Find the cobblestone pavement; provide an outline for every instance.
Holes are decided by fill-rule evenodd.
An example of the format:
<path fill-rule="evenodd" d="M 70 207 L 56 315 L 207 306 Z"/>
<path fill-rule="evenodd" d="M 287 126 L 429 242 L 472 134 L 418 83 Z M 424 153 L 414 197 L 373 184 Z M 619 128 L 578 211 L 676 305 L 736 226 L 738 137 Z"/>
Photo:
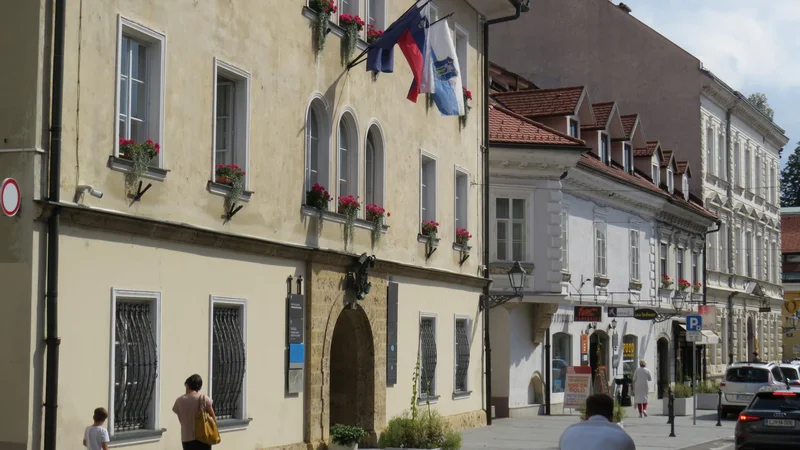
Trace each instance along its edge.
<path fill-rule="evenodd" d="M 648 417 L 640 418 L 630 409 L 624 423 L 624 428 L 635 441 L 637 450 L 676 449 L 705 450 L 732 450 L 735 419 L 722 420 L 722 426 L 716 428 L 716 414 L 709 411 L 698 411 L 697 425 L 692 425 L 692 417 L 676 417 L 675 437 L 669 437 L 670 431 L 666 416 L 652 414 Z M 523 450 L 533 449 L 538 450 L 558 449 L 558 442 L 561 434 L 568 426 L 578 422 L 578 415 L 540 416 L 529 419 L 495 419 L 492 426 L 464 431 L 462 450 L 496 449 Z"/>

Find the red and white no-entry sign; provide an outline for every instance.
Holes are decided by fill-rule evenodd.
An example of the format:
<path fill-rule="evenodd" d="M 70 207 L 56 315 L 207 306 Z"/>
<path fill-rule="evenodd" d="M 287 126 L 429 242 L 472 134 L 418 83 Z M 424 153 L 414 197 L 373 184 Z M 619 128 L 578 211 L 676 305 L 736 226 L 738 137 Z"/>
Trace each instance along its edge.
<path fill-rule="evenodd" d="M 10 217 L 16 215 L 20 208 L 21 200 L 21 195 L 18 183 L 13 178 L 8 178 L 3 181 L 0 190 L 0 207 L 5 215 Z"/>

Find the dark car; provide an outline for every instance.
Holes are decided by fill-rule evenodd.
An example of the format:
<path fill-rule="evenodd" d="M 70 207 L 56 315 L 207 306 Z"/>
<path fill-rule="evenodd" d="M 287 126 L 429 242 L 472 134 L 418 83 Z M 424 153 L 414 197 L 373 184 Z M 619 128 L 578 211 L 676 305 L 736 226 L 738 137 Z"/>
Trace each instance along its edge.
<path fill-rule="evenodd" d="M 787 449 L 797 449 L 800 438 L 800 392 L 788 390 L 769 390 L 765 390 L 757 393 L 750 404 L 739 416 L 735 429 L 735 440 L 736 450 Z"/>

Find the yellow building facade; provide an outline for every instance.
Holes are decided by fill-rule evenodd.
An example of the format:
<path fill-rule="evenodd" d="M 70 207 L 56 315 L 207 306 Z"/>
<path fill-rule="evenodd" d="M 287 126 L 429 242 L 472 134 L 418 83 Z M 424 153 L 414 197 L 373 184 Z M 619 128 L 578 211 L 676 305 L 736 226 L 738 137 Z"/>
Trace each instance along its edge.
<path fill-rule="evenodd" d="M 13 178 L 19 183 L 23 203 L 16 217 L 0 217 L 0 279 L 6 311 L 0 317 L 1 382 L 10 388 L 0 423 L 0 450 L 44 449 L 46 410 L 57 411 L 50 438 L 58 449 L 78 449 L 94 408 L 107 407 L 113 447 L 168 449 L 180 446 L 180 427 L 172 408 L 189 374 L 200 373 L 220 419 L 222 449 L 325 448 L 333 423 L 363 426 L 373 442 L 390 418 L 409 409 L 417 360 L 427 387 L 422 394 L 459 429 L 485 424 L 480 295 L 486 283 L 481 270 L 481 151 L 483 112 L 480 95 L 475 95 L 467 118 L 444 117 L 422 96 L 417 104 L 405 100 L 413 76 L 398 49 L 393 73 L 371 74 L 361 64 L 347 71 L 342 57 L 345 34 L 340 14 L 355 13 L 379 30 L 404 13 L 410 2 L 358 0 L 343 1 L 327 23 L 324 49 L 317 51 L 316 12 L 303 0 L 65 2 L 61 175 L 48 195 L 52 103 L 54 18 L 59 0 L 13 0 L 0 20 L 0 55 L 16 67 L 0 88 L 0 179 Z M 466 88 L 480 93 L 484 20 L 514 13 L 516 2 L 435 0 L 431 16 L 448 17 Z M 160 148 L 150 167 L 137 166 L 126 146 L 127 139 L 156 142 Z M 47 367 L 48 351 L 58 347 L 57 397 L 42 408 L 55 367 Z M 357 196 L 362 207 L 354 218 L 338 212 L 336 197 Z M 308 193 L 317 182 L 334 197 L 323 209 L 309 203 Z M 243 169 L 242 182 L 231 188 L 216 168 L 227 163 Z M 392 213 L 379 225 L 364 211 L 369 202 Z M 420 225 L 425 219 L 439 222 L 437 247 Z M 367 47 L 365 29 L 359 33 L 354 56 Z M 470 230 L 470 243 L 458 242 L 456 229 Z M 53 216 L 59 221 L 57 246 L 52 247 Z M 47 286 L 53 268 L 57 268 L 58 285 Z"/>

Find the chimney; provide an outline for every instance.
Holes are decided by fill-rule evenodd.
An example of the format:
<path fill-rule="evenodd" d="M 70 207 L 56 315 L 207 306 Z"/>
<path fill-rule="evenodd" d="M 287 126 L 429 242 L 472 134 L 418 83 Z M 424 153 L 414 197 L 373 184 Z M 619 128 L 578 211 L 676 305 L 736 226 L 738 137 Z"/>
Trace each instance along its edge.
<path fill-rule="evenodd" d="M 625 12 L 629 14 L 633 11 L 632 10 L 627 4 L 620 2 L 618 5 L 619 8 Z"/>

